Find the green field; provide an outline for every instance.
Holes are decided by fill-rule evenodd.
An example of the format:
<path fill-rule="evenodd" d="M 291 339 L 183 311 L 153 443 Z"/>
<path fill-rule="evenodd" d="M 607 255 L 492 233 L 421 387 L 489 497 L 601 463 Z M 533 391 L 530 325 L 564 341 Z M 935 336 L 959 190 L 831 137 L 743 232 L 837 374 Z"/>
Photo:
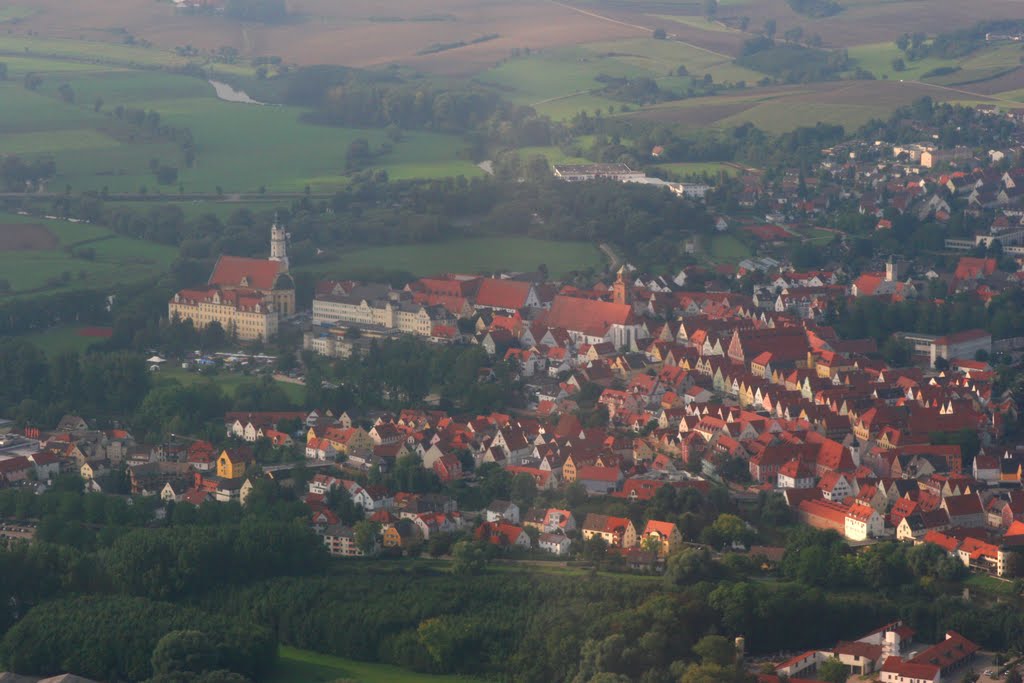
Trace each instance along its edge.
<path fill-rule="evenodd" d="M 16 21 L 30 17 L 38 11 L 35 9 L 21 5 L 11 5 L 0 7 L 0 23 Z"/>
<path fill-rule="evenodd" d="M 344 680 L 353 680 L 362 683 L 471 683 L 474 679 L 458 676 L 433 675 L 416 673 L 390 665 L 355 661 L 316 653 L 282 645 L 279 650 L 279 661 L 276 669 L 265 683 L 325 683 Z"/>
<path fill-rule="evenodd" d="M 213 375 L 201 374 L 174 366 L 169 362 L 155 375 L 157 383 L 164 383 L 176 381 L 187 387 L 196 384 L 209 383 L 214 384 L 229 396 L 234 396 L 240 386 L 260 382 L 262 378 L 221 370 Z M 293 403 L 298 406 L 304 402 L 305 392 L 304 386 L 287 382 L 276 382 Z"/>
<path fill-rule="evenodd" d="M 705 74 L 711 74 L 715 82 L 757 81 L 763 74 L 733 65 L 731 57 L 680 42 L 638 38 L 608 42 L 588 43 L 576 47 L 548 50 L 508 60 L 478 76 L 477 81 L 494 87 L 506 98 L 516 103 L 533 106 L 540 112 L 556 119 L 567 119 L 581 111 L 608 110 L 609 106 L 620 110 L 624 103 L 594 94 L 604 85 L 596 78 L 603 75 L 620 78 L 646 77 L 655 79 L 661 87 L 681 92 L 690 87 L 690 78 L 672 75 L 680 65 L 684 65 L 692 76 L 701 77 Z"/>
<path fill-rule="evenodd" d="M 717 260 L 731 262 L 736 262 L 751 256 L 751 249 L 734 236 L 726 234 L 720 234 L 713 237 L 711 241 L 711 256 Z"/>
<path fill-rule="evenodd" d="M 52 358 L 61 354 L 74 351 L 84 353 L 92 344 L 105 341 L 97 338 L 83 336 L 78 332 L 83 328 L 75 326 L 73 327 L 58 327 L 19 337 L 39 347 L 48 356 Z"/>
<path fill-rule="evenodd" d="M 0 53 L 26 55 L 94 63 L 115 63 L 119 64 L 151 67 L 182 66 L 188 63 L 188 59 L 169 51 L 118 44 L 108 42 L 62 39 L 46 39 L 34 37 L 12 36 L 1 36 L 0 41 Z"/>
<path fill-rule="evenodd" d="M 550 146 L 546 147 L 530 147 L 518 148 L 516 151 L 524 161 L 536 156 L 542 156 L 546 158 L 549 164 L 587 164 L 592 162 L 582 157 L 578 157 L 565 154 L 561 149 L 555 146 Z"/>
<path fill-rule="evenodd" d="M 456 136 L 426 132 L 408 132 L 398 143 L 391 143 L 381 130 L 362 130 L 310 125 L 299 120 L 304 111 L 293 107 L 257 106 L 225 102 L 216 98 L 213 88 L 201 79 L 155 71 L 111 69 L 73 61 L 32 57 L 10 58 L 11 80 L 0 84 L 0 99 L 5 105 L 0 121 L 0 149 L 26 156 L 45 155 L 54 157 L 58 174 L 54 182 L 59 188 L 69 184 L 74 191 L 107 189 L 111 192 L 139 192 L 175 194 L 179 191 L 212 193 L 220 186 L 225 192 L 300 191 L 308 186 L 317 191 L 334 190 L 346 183 L 345 156 L 350 142 L 365 137 L 376 154 L 369 167 L 384 169 L 392 178 L 478 176 L 483 172 L 462 155 L 463 142 Z M 164 124 L 192 131 L 198 154 L 193 168 L 186 168 L 180 147 L 170 139 L 148 139 L 139 131 L 111 116 L 117 105 L 158 111 Z M 179 169 L 178 183 L 160 186 L 149 167 L 152 159 Z M 24 88 L 20 80 L 29 71 L 40 75 L 44 83 L 35 93 Z M 74 104 L 62 103 L 57 90 L 64 84 L 70 85 L 76 95 Z M 100 112 L 95 111 L 96 100 L 103 100 Z M 48 51 L 51 44 L 64 41 L 42 41 Z M 74 44 L 67 52 L 82 48 Z"/>
<path fill-rule="evenodd" d="M 960 67 L 959 71 L 945 76 L 925 78 L 926 81 L 942 85 L 950 85 L 982 80 L 996 76 L 1020 65 L 1021 50 L 1017 44 L 983 49 L 965 59 L 944 59 L 931 57 L 914 61 L 907 60 L 893 42 L 854 46 L 848 49 L 848 53 L 858 66 L 872 73 L 878 78 L 885 78 L 891 80 L 921 80 L 926 73 L 941 67 Z M 896 71 L 891 64 L 898 58 L 903 58 L 906 68 L 902 71 Z"/>
<path fill-rule="evenodd" d="M 560 242 L 511 237 L 465 239 L 454 242 L 378 247 L 347 251 L 331 260 L 303 266 L 295 270 L 342 276 L 358 277 L 362 273 L 378 270 L 406 271 L 418 276 L 423 276 L 447 272 L 488 273 L 500 270 L 531 271 L 541 264 L 546 264 L 552 277 L 559 277 L 575 270 L 583 270 L 589 267 L 599 269 L 603 263 L 602 254 L 596 246 L 582 242 Z"/>
<path fill-rule="evenodd" d="M 739 172 L 736 166 L 720 162 L 680 162 L 676 163 L 658 164 L 655 168 L 662 169 L 670 173 L 683 177 L 691 175 L 702 175 L 706 174 L 713 177 L 717 176 L 721 173 L 731 176 L 736 176 Z"/>
<path fill-rule="evenodd" d="M 43 225 L 58 238 L 58 246 L 49 250 L 16 250 L 0 251 L 0 276 L 11 284 L 11 295 L 47 293 L 77 288 L 107 288 L 117 285 L 143 281 L 168 268 L 179 252 L 174 248 L 119 236 L 107 229 L 89 224 L 40 219 L 32 217 L 0 213 L 0 224 L 26 223 Z M 90 260 L 73 256 L 69 250 L 77 245 L 85 246 L 95 251 L 95 258 Z M 50 281 L 55 278 L 61 278 L 66 273 L 66 281 L 59 284 Z"/>
<path fill-rule="evenodd" d="M 788 132 L 799 126 L 814 126 L 821 121 L 841 125 L 848 131 L 853 131 L 873 118 L 884 117 L 892 111 L 892 106 L 872 104 L 860 105 L 818 102 L 795 102 L 782 99 L 763 103 L 738 114 L 721 119 L 714 125 L 726 128 L 749 122 L 767 132 L 776 133 Z"/>

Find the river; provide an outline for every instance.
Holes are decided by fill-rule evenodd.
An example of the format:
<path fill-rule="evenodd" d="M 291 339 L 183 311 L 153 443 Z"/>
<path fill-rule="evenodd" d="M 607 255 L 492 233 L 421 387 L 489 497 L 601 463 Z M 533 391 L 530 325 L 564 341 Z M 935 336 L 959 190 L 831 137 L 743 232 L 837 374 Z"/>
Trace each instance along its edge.
<path fill-rule="evenodd" d="M 217 97 L 222 100 L 230 102 L 249 104 L 262 105 L 264 103 L 251 99 L 245 91 L 236 90 L 228 84 L 219 81 L 209 80 L 208 82 L 214 87 Z"/>

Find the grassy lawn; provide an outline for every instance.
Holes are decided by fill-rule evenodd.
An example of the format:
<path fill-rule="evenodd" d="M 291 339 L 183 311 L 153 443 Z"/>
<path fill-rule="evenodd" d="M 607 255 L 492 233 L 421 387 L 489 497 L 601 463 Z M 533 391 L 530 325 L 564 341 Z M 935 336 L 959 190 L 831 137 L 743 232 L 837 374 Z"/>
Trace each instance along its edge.
<path fill-rule="evenodd" d="M 1002 597 L 1010 597 L 1015 596 L 1014 581 L 1006 581 L 990 576 L 982 574 L 973 574 L 964 584 L 970 588 L 985 593 L 998 595 Z"/>
<path fill-rule="evenodd" d="M 566 155 L 561 149 L 555 146 L 550 146 L 546 147 L 530 147 L 520 148 L 516 150 L 522 160 L 528 160 L 535 156 L 542 156 L 546 158 L 549 164 L 583 164 L 594 163 L 584 158 Z"/>
<path fill-rule="evenodd" d="M 233 397 L 241 386 L 261 381 L 261 377 L 250 376 L 232 372 L 221 370 L 214 374 L 201 374 L 180 368 L 168 362 L 155 376 L 157 383 L 164 383 L 176 381 L 186 386 L 205 383 L 214 384 L 228 395 Z M 305 394 L 305 388 L 301 385 L 285 382 L 278 382 L 278 384 L 293 403 L 298 406 L 303 405 Z"/>
<path fill-rule="evenodd" d="M 677 175 L 681 177 L 692 175 L 701 175 L 706 174 L 714 177 L 721 173 L 731 176 L 738 174 L 738 168 L 719 162 L 681 162 L 677 163 L 660 164 L 656 167 Z"/>
<path fill-rule="evenodd" d="M 168 268 L 179 252 L 174 248 L 119 236 L 107 229 L 94 225 L 37 219 L 27 216 L 0 214 L 0 224 L 41 224 L 58 238 L 59 243 L 55 248 L 47 250 L 38 249 L 10 251 L 0 251 L 0 277 L 9 281 L 12 295 L 45 293 L 78 288 L 103 288 L 143 281 Z M 74 257 L 66 248 L 88 241 L 88 247 L 94 250 L 95 256 L 92 260 Z M 67 274 L 65 281 L 59 284 L 50 281 L 62 277 Z"/>
<path fill-rule="evenodd" d="M 418 276 L 449 272 L 488 273 L 500 270 L 530 271 L 545 263 L 553 277 L 560 277 L 574 270 L 582 270 L 588 267 L 600 268 L 604 262 L 601 253 L 593 244 L 581 242 L 560 242 L 511 237 L 474 238 L 442 243 L 378 247 L 347 251 L 336 256 L 333 260 L 302 266 L 296 270 L 342 276 L 355 276 L 374 270 L 406 271 Z"/>
<path fill-rule="evenodd" d="M 751 249 L 734 236 L 726 234 L 722 234 L 713 236 L 711 243 L 711 254 L 713 258 L 720 260 L 733 262 L 748 258 L 751 254 Z"/>
<path fill-rule="evenodd" d="M 83 328 L 75 326 L 73 327 L 58 327 L 35 333 L 22 336 L 21 338 L 37 346 L 48 356 L 52 358 L 64 353 L 75 351 L 81 353 L 86 352 L 89 346 L 105 340 L 83 336 L 78 332 Z"/>
<path fill-rule="evenodd" d="M 350 679 L 364 683 L 469 683 L 474 680 L 466 677 L 422 674 L 384 664 L 362 662 L 321 654 L 282 645 L 279 650 L 279 661 L 276 671 L 267 679 L 265 683 L 326 683 L 343 679 Z"/>

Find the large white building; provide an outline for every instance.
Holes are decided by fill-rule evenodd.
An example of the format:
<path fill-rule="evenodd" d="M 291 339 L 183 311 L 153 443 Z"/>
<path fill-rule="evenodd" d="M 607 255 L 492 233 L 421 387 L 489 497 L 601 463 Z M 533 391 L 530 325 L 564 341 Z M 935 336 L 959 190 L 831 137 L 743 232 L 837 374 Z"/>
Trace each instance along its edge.
<path fill-rule="evenodd" d="M 373 326 L 420 336 L 430 336 L 435 325 L 455 325 L 455 318 L 442 306 L 430 306 L 414 303 L 409 293 L 391 289 L 388 285 L 371 285 L 358 286 L 346 294 L 332 294 L 319 296 L 313 300 L 313 324 L 319 326 L 352 324 L 362 326 Z"/>
<path fill-rule="evenodd" d="M 285 231 L 275 223 L 271 229 L 271 258 L 265 259 L 225 256 L 219 258 L 206 286 L 178 290 L 168 304 L 168 317 L 191 321 L 196 329 L 202 329 L 214 322 L 218 322 L 228 335 L 235 336 L 240 340 L 267 340 L 277 333 L 280 317 L 295 314 L 295 285 L 289 273 Z"/>

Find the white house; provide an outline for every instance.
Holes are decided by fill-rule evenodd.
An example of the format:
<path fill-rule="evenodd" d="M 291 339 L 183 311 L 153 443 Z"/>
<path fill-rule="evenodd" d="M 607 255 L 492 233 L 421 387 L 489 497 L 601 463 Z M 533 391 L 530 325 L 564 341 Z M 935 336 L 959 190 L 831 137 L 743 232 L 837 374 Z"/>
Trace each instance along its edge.
<path fill-rule="evenodd" d="M 571 542 L 565 535 L 558 533 L 546 533 L 539 536 L 538 543 L 540 550 L 547 552 L 560 557 L 568 555 L 570 550 Z"/>
<path fill-rule="evenodd" d="M 845 518 L 845 537 L 854 541 L 863 541 L 869 538 L 878 538 L 884 531 L 884 521 L 877 511 L 869 506 L 856 502 L 848 511 Z"/>
<path fill-rule="evenodd" d="M 519 524 L 520 518 L 520 508 L 514 503 L 509 501 L 495 500 L 484 510 L 484 517 L 487 522 L 495 522 L 504 521 L 513 524 Z"/>

